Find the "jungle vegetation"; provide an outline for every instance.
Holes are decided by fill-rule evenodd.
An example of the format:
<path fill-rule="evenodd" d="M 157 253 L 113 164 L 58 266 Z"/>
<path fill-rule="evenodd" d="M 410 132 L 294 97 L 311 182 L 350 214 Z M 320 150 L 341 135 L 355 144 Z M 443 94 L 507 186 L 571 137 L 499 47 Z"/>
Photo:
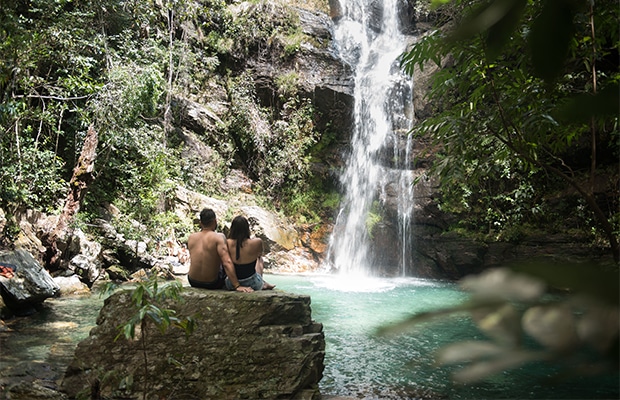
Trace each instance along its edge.
<path fill-rule="evenodd" d="M 434 78 L 430 97 L 436 107 L 434 116 L 413 128 L 412 134 L 431 138 L 438 151 L 433 169 L 439 174 L 443 194 L 442 207 L 460 215 L 460 225 L 466 230 L 492 234 L 508 234 L 511 226 L 547 226 L 549 231 L 579 228 L 573 224 L 586 224 L 618 260 L 619 204 L 618 182 L 620 89 L 618 64 L 619 28 L 617 3 L 604 1 L 540 0 L 434 1 L 445 26 L 423 38 L 403 59 L 404 68 L 410 73 L 434 63 L 442 67 Z M 618 268 L 584 263 L 522 262 L 507 268 L 495 268 L 460 280 L 461 289 L 471 293 L 467 301 L 451 308 L 420 313 L 379 331 L 384 334 L 398 332 L 450 315 L 467 313 L 483 334 L 483 339 L 458 341 L 439 349 L 436 358 L 437 366 L 459 366 L 452 371 L 454 381 L 469 384 L 540 361 L 560 366 L 552 378 L 558 382 L 587 374 L 607 376 L 618 381 Z"/>
<path fill-rule="evenodd" d="M 435 0 L 434 5 L 439 16 L 438 29 L 425 37 L 402 59 L 405 70 L 411 73 L 432 63 L 442 67 L 435 76 L 429 97 L 435 106 L 434 116 L 413 127 L 413 135 L 430 138 L 439 150 L 433 167 L 439 175 L 443 194 L 442 208 L 458 215 L 458 228 L 498 238 L 518 239 L 525 231 L 543 227 L 547 233 L 585 231 L 593 240 L 610 249 L 618 262 L 618 240 L 620 229 L 619 177 L 620 136 L 618 131 L 620 74 L 618 69 L 619 47 L 618 6 L 612 1 L 547 0 L 543 1 L 513 0 L 478 1 L 466 0 L 451 1 Z"/>
<path fill-rule="evenodd" d="M 100 214 L 102 205 L 113 204 L 126 218 L 144 224 L 155 237 L 171 227 L 182 237 L 195 227 L 160 208 L 177 184 L 217 198 L 227 196 L 217 183 L 235 167 L 254 180 L 254 192 L 266 205 L 311 222 L 323 218 L 324 202 L 331 190 L 311 176 L 310 165 L 331 135 L 317 131 L 314 125 L 315 111 L 309 102 L 298 94 L 295 76 L 279 81 L 277 108 L 264 107 L 257 99 L 251 76 L 245 75 L 238 65 L 247 55 L 271 50 L 286 58 L 305 37 L 297 29 L 296 16 L 285 8 L 266 13 L 277 6 L 269 2 L 256 2 L 240 17 L 233 16 L 230 0 L 166 0 L 151 2 L 136 0 L 59 1 L 37 0 L 1 1 L 0 13 L 0 206 L 9 217 L 21 207 L 59 214 L 89 126 L 99 135 L 93 175 L 76 220 L 84 225 Z M 199 139 L 212 149 L 207 161 L 198 155 L 184 153 L 179 108 L 186 99 L 207 104 L 213 97 L 231 105 L 227 114 L 217 117 L 215 129 L 201 133 Z M 4 237 L 9 243 L 19 228 L 7 224 Z M 118 230 L 132 237 L 130 223 Z"/>
<path fill-rule="evenodd" d="M 317 111 L 297 93 L 295 75 L 284 76 L 277 81 L 278 110 L 259 105 L 251 79 L 234 65 L 249 54 L 266 51 L 277 42 L 283 58 L 295 51 L 303 37 L 295 27 L 294 16 L 283 11 L 277 19 L 265 19 L 264 7 L 275 7 L 273 2 L 251 2 L 255 12 L 235 19 L 226 0 L 163 0 L 152 2 L 133 0 L 100 0 L 87 2 L 72 0 L 1 0 L 0 15 L 0 207 L 9 215 L 20 207 L 59 213 L 89 125 L 100 135 L 93 178 L 77 220 L 87 222 L 97 217 L 103 204 L 113 204 L 129 219 L 140 221 L 156 236 L 163 225 L 186 235 L 193 227 L 171 214 L 158 212 L 163 201 L 178 184 L 212 196 L 226 196 L 212 184 L 237 167 L 255 181 L 255 191 L 270 205 L 305 221 L 321 221 L 336 205 L 333 188 L 313 175 L 310 166 L 330 143 L 330 132 L 318 132 L 313 124 Z M 431 137 L 440 150 L 433 165 L 441 178 L 441 209 L 457 215 L 455 229 L 495 240 L 517 240 L 530 231 L 586 233 L 590 241 L 617 251 L 620 216 L 618 212 L 618 6 L 613 2 L 499 0 L 494 2 L 467 0 L 436 5 L 437 26 L 458 27 L 451 31 L 442 28 L 420 41 L 403 59 L 403 67 L 410 72 L 433 61 L 441 65 L 430 95 L 436 107 L 434 116 L 415 127 L 413 134 Z M 196 156 L 184 156 L 177 111 L 180 97 L 201 101 L 210 95 L 213 82 L 220 84 L 232 110 L 218 122 L 216 132 L 204 132 L 201 139 L 213 149 L 208 163 Z M 18 227 L 7 225 L 3 237 L 10 242 Z M 118 230 L 131 234 L 129 225 Z"/>

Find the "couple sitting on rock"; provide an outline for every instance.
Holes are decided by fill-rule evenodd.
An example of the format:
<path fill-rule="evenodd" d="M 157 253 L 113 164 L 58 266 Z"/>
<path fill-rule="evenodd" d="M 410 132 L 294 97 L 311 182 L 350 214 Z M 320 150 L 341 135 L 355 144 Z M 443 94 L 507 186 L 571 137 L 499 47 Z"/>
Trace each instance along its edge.
<path fill-rule="evenodd" d="M 188 276 L 188 281 L 192 287 L 211 289 L 221 289 L 225 287 L 229 290 L 244 292 L 251 292 L 255 290 L 269 290 L 275 287 L 263 280 L 263 262 L 262 258 L 263 244 L 261 238 L 250 238 L 250 230 L 248 220 L 242 216 L 235 217 L 232 222 L 228 239 L 221 233 L 216 233 L 217 223 L 216 216 L 213 210 L 206 208 L 200 212 L 200 221 L 201 231 L 191 234 L 188 240 L 188 248 L 190 255 L 190 266 Z"/>

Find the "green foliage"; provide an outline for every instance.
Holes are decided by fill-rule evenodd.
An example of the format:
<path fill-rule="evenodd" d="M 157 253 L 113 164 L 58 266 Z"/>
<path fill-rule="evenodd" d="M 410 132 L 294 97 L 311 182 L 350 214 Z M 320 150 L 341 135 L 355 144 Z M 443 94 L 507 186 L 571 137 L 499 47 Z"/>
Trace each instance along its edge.
<path fill-rule="evenodd" d="M 125 167 L 124 163 L 140 152 L 128 145 L 133 142 L 143 144 L 144 134 L 158 131 L 147 124 L 158 116 L 163 90 L 163 75 L 153 62 L 158 56 L 155 43 L 147 40 L 143 48 L 130 46 L 138 37 L 137 33 L 141 24 L 150 22 L 155 14 L 141 2 L 107 0 L 96 4 L 61 1 L 18 2 L 8 7 L 3 7 L 2 18 L 11 22 L 3 26 L 1 54 L 5 63 L 0 71 L 0 95 L 2 102 L 0 113 L 3 129 L 14 134 L 1 136 L 2 161 L 0 167 L 3 184 L 7 177 L 13 176 L 14 182 L 3 186 L 7 192 L 3 199 L 16 201 L 27 206 L 50 210 L 57 206 L 79 153 L 83 133 L 93 121 L 104 148 L 98 151 L 96 170 L 97 177 L 94 192 L 109 201 L 129 183 L 132 188 L 137 177 L 116 182 L 110 177 L 118 169 L 104 170 L 107 165 L 116 166 L 129 176 L 132 165 Z M 141 60 L 141 65 L 128 60 Z"/>
<path fill-rule="evenodd" d="M 293 55 L 299 51 L 303 42 L 308 41 L 308 37 L 301 31 L 301 28 L 297 27 L 298 28 L 289 30 L 286 35 L 280 38 L 284 44 L 284 48 L 283 57 L 289 57 Z"/>
<path fill-rule="evenodd" d="M 293 188 L 286 190 L 283 194 L 284 201 L 282 203 L 281 207 L 285 214 L 292 217 L 295 222 L 303 224 L 323 224 L 333 210 L 337 208 L 341 200 L 340 194 L 336 190 L 325 187 L 325 185 L 313 179 L 302 187 L 294 189 Z"/>
<path fill-rule="evenodd" d="M 452 32 L 430 34 L 403 57 L 404 68 L 410 73 L 433 62 L 444 67 L 435 76 L 430 96 L 437 109 L 436 115 L 413 129 L 414 134 L 430 137 L 441 150 L 433 167 L 442 179 L 442 209 L 457 213 L 461 227 L 496 234 L 496 239 L 518 240 L 524 230 L 542 226 L 547 233 L 555 218 L 564 232 L 571 228 L 571 220 L 577 219 L 585 224 L 581 228 L 593 230 L 595 219 L 606 235 L 607 242 L 617 258 L 617 232 L 609 221 L 617 215 L 618 196 L 613 194 L 608 210 L 599 208 L 593 188 L 594 177 L 608 173 L 606 164 L 613 165 L 612 179 L 617 179 L 618 72 L 617 67 L 618 8 L 611 2 L 583 3 L 548 0 L 526 4 L 520 0 L 468 1 L 447 2 L 439 0 L 434 4 L 448 9 L 447 14 L 455 18 Z M 453 308 L 418 314 L 394 326 L 382 328 L 381 333 L 401 332 L 419 324 L 457 313 L 468 313 L 487 340 L 458 342 L 441 348 L 436 357 L 438 366 L 460 366 L 453 375 L 454 381 L 470 384 L 487 379 L 504 371 L 538 362 L 558 363 L 569 377 L 583 375 L 584 371 L 618 374 L 618 270 L 606 271 L 595 265 L 561 265 L 545 263 L 495 269 L 462 279 L 460 287 L 472 293 L 470 301 Z M 567 197 L 567 183 L 576 194 Z"/>
<path fill-rule="evenodd" d="M 128 62 L 122 65 L 118 64 L 111 65 L 108 83 L 89 104 L 100 131 L 100 146 L 96 163 L 97 177 L 86 198 L 87 210 L 96 208 L 101 201 L 113 203 L 127 216 L 138 221 L 152 221 L 152 216 L 158 214 L 161 201 L 172 185 L 171 181 L 181 174 L 175 150 L 167 147 L 166 139 L 161 125 L 152 123 L 161 115 L 165 78 L 155 65 L 142 65 Z"/>
<path fill-rule="evenodd" d="M 238 57 L 242 57 L 250 54 L 260 57 L 266 56 L 268 51 L 272 51 L 278 46 L 283 49 L 283 39 L 289 38 L 289 32 L 294 33 L 294 27 L 298 21 L 297 15 L 292 12 L 291 9 L 270 1 L 259 1 L 249 5 L 247 9 L 236 18 L 226 32 L 226 37 L 234 39 L 233 44 L 232 53 Z M 297 40 L 292 40 L 288 42 L 288 52 L 294 51 Z M 278 15 L 278 19 L 273 17 Z"/>
<path fill-rule="evenodd" d="M 186 242 L 189 236 L 195 229 L 193 223 L 190 219 L 183 220 L 176 214 L 170 211 L 154 214 L 149 221 L 149 228 L 150 236 L 159 239 L 176 238 L 182 243 Z"/>
<path fill-rule="evenodd" d="M 298 73 L 294 71 L 289 72 L 289 73 L 277 76 L 275 80 L 277 87 L 277 92 L 281 99 L 287 99 L 296 96 L 298 92 L 298 87 L 300 83 L 300 78 Z"/>
<path fill-rule="evenodd" d="M 145 328 L 148 320 L 154 324 L 162 334 L 166 332 L 168 328 L 173 327 L 181 328 L 188 335 L 192 333 L 195 328 L 195 320 L 191 317 L 187 317 L 180 319 L 176 317 L 176 311 L 172 309 L 167 309 L 162 305 L 169 300 L 180 301 L 183 288 L 180 282 L 177 281 L 159 282 L 158 276 L 154 275 L 146 281 L 140 281 L 132 291 L 131 300 L 136 308 L 136 312 L 129 321 L 119 327 L 119 332 L 117 339 L 122 336 L 129 340 L 135 339 L 137 327 Z M 143 339 L 147 333 L 142 329 L 140 334 Z"/>
<path fill-rule="evenodd" d="M 140 64 L 124 62 L 111 65 L 107 76 L 108 82 L 92 101 L 90 105 L 94 118 L 103 134 L 113 135 L 119 130 L 146 125 L 147 121 L 155 117 L 158 113 L 165 84 L 163 74 L 153 65 L 140 66 Z"/>
<path fill-rule="evenodd" d="M 599 207 L 591 187 L 594 177 L 611 163 L 617 163 L 617 114 L 619 73 L 611 60 L 618 51 L 617 26 L 618 9 L 610 1 L 595 3 L 593 13 L 577 3 L 549 0 L 525 5 L 521 0 L 472 1 L 466 0 L 440 6 L 446 14 L 452 16 L 455 29 L 446 33 L 439 30 L 423 39 L 402 57 L 406 72 L 413 73 L 415 65 L 423 69 L 431 62 L 441 65 L 449 64 L 435 75 L 429 96 L 436 109 L 434 116 L 414 127 L 413 134 L 431 138 L 441 151 L 432 167 L 441 178 L 443 209 L 458 212 L 463 225 L 485 227 L 489 233 L 499 230 L 514 231 L 519 224 L 527 223 L 543 225 L 550 221 L 545 215 L 561 212 L 553 207 L 554 192 L 565 191 L 567 184 L 583 197 L 602 232 L 606 235 L 613 251 L 617 253 L 617 241 L 613 235 L 610 218 L 618 203 L 618 196 L 614 197 L 607 208 Z M 590 155 L 593 140 L 597 149 L 594 160 L 584 160 L 583 153 Z M 591 83 L 595 76 L 597 83 L 596 93 Z M 596 32 L 596 40 L 591 33 L 592 24 Z M 548 24 L 552 14 L 555 20 Z"/>
<path fill-rule="evenodd" d="M 231 102 L 235 112 L 230 118 L 229 135 L 234 138 L 241 160 L 252 177 L 258 180 L 260 186 L 269 195 L 279 200 L 284 200 L 281 195 L 287 193 L 296 196 L 306 188 L 310 172 L 311 154 L 312 146 L 318 141 L 319 133 L 315 131 L 313 123 L 313 108 L 309 100 L 301 100 L 289 92 L 294 75 L 285 76 L 281 80 L 282 86 L 288 89 L 280 94 L 287 100 L 279 119 L 272 118 L 266 111 L 257 107 L 251 77 L 244 75 L 237 79 L 230 80 L 229 87 Z M 290 97 L 284 97 L 287 92 Z"/>
<path fill-rule="evenodd" d="M 3 203 L 14 201 L 49 211 L 56 208 L 59 194 L 71 172 L 75 158 L 75 138 L 65 132 L 67 127 L 84 131 L 87 125 L 79 111 L 86 99 L 100 87 L 96 74 L 101 65 L 96 54 L 101 42 L 95 33 L 98 28 L 93 9 L 75 7 L 68 1 L 49 2 L 45 1 L 17 2 L 4 5 L 0 14 L 0 57 L 3 61 L 0 67 L 0 123 L 2 131 L 0 138 L 2 155 L 0 163 L 0 173 L 6 193 L 2 195 Z M 10 182 L 5 178 L 11 176 L 15 181 Z"/>
<path fill-rule="evenodd" d="M 371 212 L 369 212 L 366 217 L 366 218 L 365 222 L 366 228 L 369 233 L 370 238 L 374 238 L 374 228 L 382 219 L 381 215 Z"/>
<path fill-rule="evenodd" d="M 38 150 L 33 142 L 27 136 L 23 142 L 13 145 L 2 146 L 2 157 L 0 173 L 0 196 L 2 200 L 2 206 L 21 205 L 36 208 L 42 208 L 49 212 L 56 211 L 58 204 L 58 199 L 62 197 L 67 189 L 67 185 L 62 176 L 63 161 L 49 150 Z"/>
<path fill-rule="evenodd" d="M 92 125 L 100 136 L 93 181 L 89 186 L 76 223 L 85 224 L 98 217 L 101 207 L 111 203 L 120 209 L 125 222 L 115 221 L 117 230 L 132 238 L 166 237 L 167 231 L 159 225 L 167 225 L 181 238 L 187 234 L 187 222 L 177 220 L 164 210 L 175 186 L 179 184 L 212 196 L 221 195 L 220 181 L 227 175 L 233 162 L 241 166 L 256 183 L 256 193 L 272 206 L 280 206 L 313 221 L 319 220 L 325 197 L 332 191 L 311 178 L 310 166 L 314 155 L 330 143 L 313 128 L 315 115 L 309 100 L 299 98 L 299 76 L 293 72 L 277 77 L 278 92 L 275 106 L 260 108 L 251 82 L 245 75 L 231 79 L 230 96 L 234 106 L 230 115 L 216 129 L 193 133 L 210 148 L 206 153 L 185 151 L 186 139 L 178 98 L 209 104 L 214 83 L 237 56 L 277 54 L 285 58 L 299 50 L 302 42 L 311 40 L 299 30 L 296 12 L 283 5 L 263 0 L 233 7 L 226 0 L 145 2 L 136 0 L 104 0 L 93 2 L 20 0 L 0 9 L 0 127 L 0 159 L 1 207 L 7 208 L 22 205 L 52 212 L 58 209 L 79 153 L 86 129 Z"/>

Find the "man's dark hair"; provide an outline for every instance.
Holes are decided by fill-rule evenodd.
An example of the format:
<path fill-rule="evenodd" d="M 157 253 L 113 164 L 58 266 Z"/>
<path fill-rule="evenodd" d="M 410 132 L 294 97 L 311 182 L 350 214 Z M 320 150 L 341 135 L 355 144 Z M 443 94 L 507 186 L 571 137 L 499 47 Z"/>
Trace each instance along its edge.
<path fill-rule="evenodd" d="M 206 208 L 204 208 L 200 213 L 200 220 L 201 224 L 205 227 L 207 226 L 216 219 L 216 217 L 215 213 L 212 209 Z"/>

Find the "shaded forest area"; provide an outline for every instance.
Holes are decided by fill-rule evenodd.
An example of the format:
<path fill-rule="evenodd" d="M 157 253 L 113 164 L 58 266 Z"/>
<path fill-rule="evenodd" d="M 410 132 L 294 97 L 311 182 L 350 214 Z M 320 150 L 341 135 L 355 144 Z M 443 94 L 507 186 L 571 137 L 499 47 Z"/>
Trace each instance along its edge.
<path fill-rule="evenodd" d="M 430 97 L 436 105 L 432 116 L 412 129 L 419 138 L 429 138 L 438 151 L 433 168 L 440 176 L 443 209 L 458 216 L 457 229 L 513 242 L 539 231 L 549 235 L 558 232 L 589 236 L 593 244 L 610 249 L 617 263 L 619 259 L 618 239 L 620 230 L 619 198 L 620 188 L 619 162 L 620 138 L 618 129 L 620 77 L 618 67 L 619 53 L 618 6 L 614 1 L 587 2 L 552 0 L 531 3 L 524 0 L 470 1 L 447 2 L 439 0 L 432 3 L 441 11 L 438 24 L 446 27 L 423 38 L 403 59 L 404 68 L 411 74 L 431 62 L 442 67 L 434 77 Z"/>

